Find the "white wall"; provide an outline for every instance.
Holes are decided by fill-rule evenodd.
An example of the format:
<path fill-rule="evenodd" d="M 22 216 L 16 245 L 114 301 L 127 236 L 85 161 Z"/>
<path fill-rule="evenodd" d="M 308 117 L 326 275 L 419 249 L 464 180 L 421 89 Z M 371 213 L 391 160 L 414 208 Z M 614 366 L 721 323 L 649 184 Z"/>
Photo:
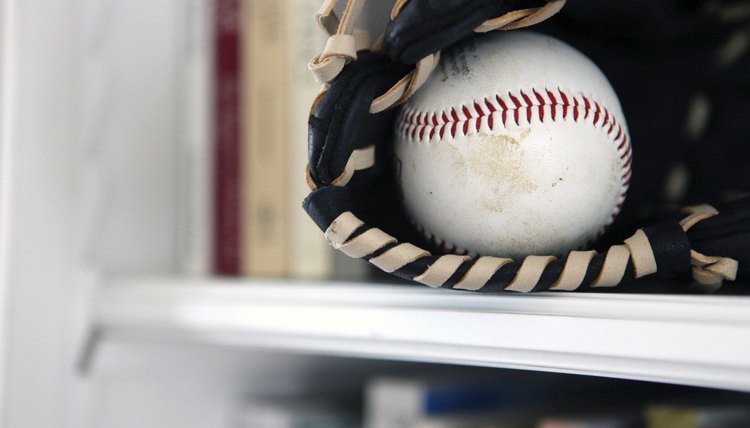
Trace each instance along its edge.
<path fill-rule="evenodd" d="M 11 76 L 9 64 L 9 58 L 11 54 L 9 37 L 13 30 L 12 24 L 10 20 L 9 3 L 4 0 L 0 0 L 0 94 L 5 94 L 0 96 L 0 421 L 4 420 L 5 386 L 6 363 L 7 357 L 6 347 L 8 324 L 8 317 L 7 312 L 8 306 L 7 297 L 9 286 L 8 282 L 9 240 L 1 238 L 9 233 L 8 217 L 9 213 L 9 201 L 8 197 L 10 185 L 9 140 L 11 134 L 9 126 L 11 115 L 10 102 Z"/>
<path fill-rule="evenodd" d="M 63 2 L 32 0 L 6 0 L 5 18 L 11 25 L 4 27 L 8 51 L 4 58 L 11 75 L 2 96 L 5 108 L 11 111 L 12 119 L 4 134 L 3 185 L 4 222 L 3 233 L 3 287 L 8 294 L 8 307 L 4 318 L 7 337 L 4 344 L 5 366 L 4 427 L 59 427 L 65 408 L 65 383 L 71 372 L 66 366 L 67 335 L 65 317 L 71 266 L 69 241 L 70 199 L 70 154 L 73 113 L 71 105 L 72 8 Z"/>
<path fill-rule="evenodd" d="M 75 141 L 79 157 L 75 165 L 88 167 L 92 172 L 82 180 L 91 211 L 80 226 L 87 238 L 81 245 L 82 257 L 100 270 L 114 274 L 168 274 L 176 271 L 176 229 L 177 209 L 176 156 L 178 117 L 178 60 L 177 21 L 186 19 L 183 6 L 188 2 L 171 0 L 82 0 L 76 18 L 78 22 L 76 71 L 77 125 Z"/>

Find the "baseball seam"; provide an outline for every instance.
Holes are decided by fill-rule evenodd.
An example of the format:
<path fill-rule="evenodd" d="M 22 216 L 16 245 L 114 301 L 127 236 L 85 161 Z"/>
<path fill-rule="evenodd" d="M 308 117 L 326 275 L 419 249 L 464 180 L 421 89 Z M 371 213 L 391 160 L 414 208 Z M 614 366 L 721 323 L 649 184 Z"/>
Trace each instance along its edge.
<path fill-rule="evenodd" d="M 543 123 L 547 120 L 571 120 L 577 123 L 588 123 L 598 129 L 602 129 L 616 148 L 621 169 L 621 193 L 606 224 L 598 231 L 596 238 L 602 235 L 617 216 L 622 208 L 631 179 L 632 151 L 627 132 L 606 106 L 591 97 L 581 93 L 574 95 L 559 88 L 553 90 L 532 88 L 525 91 L 521 90 L 516 94 L 509 92 L 505 95 L 497 94 L 478 101 L 440 111 L 420 111 L 406 106 L 401 110 L 397 123 L 397 131 L 404 140 L 425 143 L 485 132 L 492 131 L 498 128 L 506 128 L 509 122 L 517 126 L 524 124 Z M 431 243 L 445 252 L 464 254 L 472 254 L 468 251 L 444 241 L 420 225 L 415 223 L 417 228 Z"/>

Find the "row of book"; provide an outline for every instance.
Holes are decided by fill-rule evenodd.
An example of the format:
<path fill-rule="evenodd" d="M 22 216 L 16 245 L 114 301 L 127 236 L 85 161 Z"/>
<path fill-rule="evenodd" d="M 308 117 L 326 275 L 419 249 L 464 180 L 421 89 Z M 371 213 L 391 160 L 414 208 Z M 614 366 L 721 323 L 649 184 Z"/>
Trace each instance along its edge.
<path fill-rule="evenodd" d="M 205 62 L 193 64 L 195 78 L 186 80 L 186 93 L 199 92 L 186 106 L 196 106 L 184 114 L 199 121 L 201 113 L 209 115 L 208 126 L 190 133 L 195 141 L 186 138 L 189 149 L 185 159 L 183 218 L 179 246 L 182 250 L 183 269 L 189 273 L 278 277 L 361 279 L 367 272 L 366 264 L 336 254 L 300 206 L 309 191 L 305 178 L 307 159 L 307 126 L 310 107 L 321 88 L 306 68 L 308 61 L 324 47 L 327 36 L 313 19 L 320 2 L 308 0 L 209 0 L 197 14 L 208 14 L 202 29 L 193 36 L 210 39 L 204 44 L 210 53 L 199 57 Z M 201 80 L 208 83 L 201 93 Z"/>
<path fill-rule="evenodd" d="M 360 427 L 371 428 L 741 428 L 750 426 L 750 407 L 747 402 L 734 398 L 717 400 L 708 390 L 701 393 L 678 393 L 663 397 L 663 391 L 650 390 L 642 384 L 616 382 L 608 386 L 572 386 L 568 384 L 530 385 L 523 382 L 490 382 L 486 379 L 441 380 L 393 378 L 376 378 L 366 384 L 363 413 L 354 406 L 337 405 L 331 401 L 318 398 L 295 400 L 254 400 L 246 404 L 241 415 L 241 426 L 257 428 L 313 428 L 317 427 L 338 428 Z M 643 394 L 648 401 L 644 405 L 643 398 L 633 398 Z"/>

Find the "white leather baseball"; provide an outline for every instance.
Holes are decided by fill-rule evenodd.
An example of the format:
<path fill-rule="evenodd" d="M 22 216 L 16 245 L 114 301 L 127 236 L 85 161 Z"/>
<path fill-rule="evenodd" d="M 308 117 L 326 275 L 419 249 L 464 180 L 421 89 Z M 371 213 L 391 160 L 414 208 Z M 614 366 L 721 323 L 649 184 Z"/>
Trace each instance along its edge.
<path fill-rule="evenodd" d="M 462 43 L 444 52 L 440 63 L 426 83 L 402 109 L 396 124 L 395 137 L 396 170 L 406 208 L 419 229 L 448 252 L 501 256 L 517 258 L 532 254 L 559 255 L 590 243 L 613 221 L 623 204 L 630 179 L 631 151 L 626 125 L 617 96 L 602 72 L 585 56 L 566 44 L 549 36 L 524 32 L 495 32 Z"/>

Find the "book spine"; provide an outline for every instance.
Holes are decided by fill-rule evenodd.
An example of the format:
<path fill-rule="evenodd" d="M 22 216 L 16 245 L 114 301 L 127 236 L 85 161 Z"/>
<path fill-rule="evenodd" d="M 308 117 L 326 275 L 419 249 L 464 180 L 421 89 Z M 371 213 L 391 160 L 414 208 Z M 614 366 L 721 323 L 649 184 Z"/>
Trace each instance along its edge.
<path fill-rule="evenodd" d="M 302 200 L 310 193 L 305 178 L 305 169 L 308 161 L 307 154 L 308 123 L 310 106 L 320 90 L 320 86 L 314 79 L 307 68 L 308 61 L 322 49 L 327 38 L 313 18 L 318 6 L 315 2 L 307 0 L 289 0 L 288 14 L 289 30 L 288 43 L 290 60 L 288 65 L 289 105 L 288 113 L 289 127 L 289 167 L 288 171 L 290 219 L 290 276 L 301 278 L 325 278 L 333 276 L 334 250 L 327 242 L 320 230 L 301 207 Z"/>
<path fill-rule="evenodd" d="M 214 132 L 215 145 L 214 158 L 214 267 L 215 273 L 222 275 L 235 275 L 240 273 L 240 236 L 241 232 L 240 211 L 240 121 L 241 71 L 240 48 L 241 41 L 240 28 L 240 0 L 214 0 L 215 11 L 214 16 L 214 117 L 215 121 Z"/>
<path fill-rule="evenodd" d="M 177 163 L 178 171 L 178 229 L 177 237 L 178 263 L 180 272 L 189 275 L 207 275 L 211 273 L 211 216 L 211 191 L 212 149 L 210 131 L 211 112 L 210 105 L 211 29 L 209 4 L 203 0 L 188 0 L 179 3 L 178 40 L 180 44 L 178 59 L 177 91 L 178 131 Z"/>
<path fill-rule="evenodd" d="M 243 203 L 242 252 L 242 272 L 250 276 L 283 276 L 288 274 L 288 262 L 287 157 L 287 87 L 285 79 L 288 56 L 286 41 L 287 34 L 286 1 L 272 0 L 254 0 L 243 3 L 243 49 L 243 66 L 245 79 L 243 89 L 243 158 L 242 199 Z"/>

